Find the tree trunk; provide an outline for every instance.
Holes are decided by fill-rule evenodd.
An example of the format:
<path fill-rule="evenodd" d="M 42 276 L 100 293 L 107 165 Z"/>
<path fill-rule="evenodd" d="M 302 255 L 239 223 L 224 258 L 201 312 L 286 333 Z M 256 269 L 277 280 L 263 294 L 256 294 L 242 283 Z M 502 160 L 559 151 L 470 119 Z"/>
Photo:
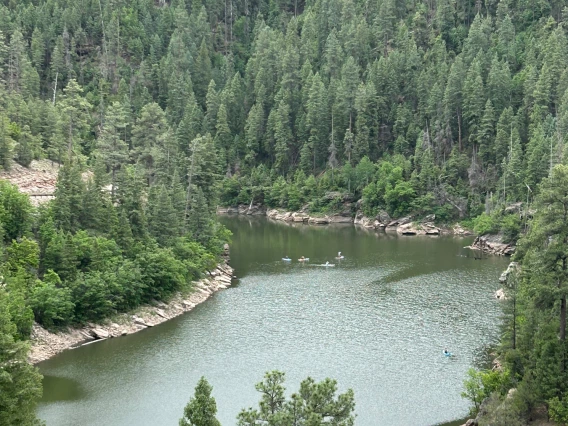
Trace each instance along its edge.
<path fill-rule="evenodd" d="M 565 342 L 566 338 L 566 296 L 561 297 L 560 318 L 560 340 Z"/>
<path fill-rule="evenodd" d="M 461 122 L 461 118 L 460 113 L 458 108 L 457 112 L 458 128 L 458 137 L 459 149 L 460 153 L 461 153 L 463 149 L 462 142 L 462 135 Z"/>

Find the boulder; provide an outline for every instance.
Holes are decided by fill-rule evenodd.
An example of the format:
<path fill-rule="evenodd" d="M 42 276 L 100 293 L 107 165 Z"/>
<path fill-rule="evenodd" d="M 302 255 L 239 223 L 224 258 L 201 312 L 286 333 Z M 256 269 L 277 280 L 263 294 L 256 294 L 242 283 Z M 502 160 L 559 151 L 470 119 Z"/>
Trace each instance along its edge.
<path fill-rule="evenodd" d="M 155 311 L 157 315 L 165 319 L 169 319 L 169 318 L 165 313 L 164 311 L 160 309 L 156 309 Z"/>
<path fill-rule="evenodd" d="M 335 215 L 329 217 L 329 223 L 353 223 L 353 220 L 351 216 Z"/>
<path fill-rule="evenodd" d="M 401 234 L 402 235 L 416 235 L 420 232 L 419 231 L 414 225 L 411 221 L 410 223 L 406 223 L 401 225 L 396 228 L 397 233 Z"/>
<path fill-rule="evenodd" d="M 319 225 L 324 225 L 329 223 L 329 219 L 326 217 L 310 217 L 307 223 Z"/>
<path fill-rule="evenodd" d="M 392 220 L 390 216 L 386 211 L 382 210 L 381 210 L 376 217 L 376 221 L 377 219 L 380 223 L 385 225 L 385 226 L 392 221 Z"/>
<path fill-rule="evenodd" d="M 307 222 L 309 219 L 309 215 L 299 212 L 294 212 L 292 215 L 292 221 L 295 222 Z"/>
<path fill-rule="evenodd" d="M 495 298 L 499 300 L 504 300 L 506 299 L 504 291 L 504 289 L 500 288 L 502 289 L 497 290 L 494 294 Z"/>
<path fill-rule="evenodd" d="M 353 222 L 355 224 L 362 226 L 366 228 L 375 228 L 375 221 L 372 219 L 363 215 L 362 211 L 358 211 Z"/>
<path fill-rule="evenodd" d="M 459 223 L 456 223 L 452 229 L 453 234 L 455 235 L 464 236 L 468 236 L 473 234 L 459 225 Z"/>
<path fill-rule="evenodd" d="M 148 324 L 145 320 L 136 316 L 133 316 L 133 322 L 138 325 L 145 327 L 150 327 L 153 325 Z"/>
<path fill-rule="evenodd" d="M 105 339 L 109 338 L 110 334 L 109 332 L 103 329 L 99 328 L 95 328 L 91 330 L 91 334 L 97 339 Z"/>
<path fill-rule="evenodd" d="M 267 217 L 274 219 L 279 215 L 279 211 L 275 209 L 271 209 L 273 210 L 268 210 L 266 213 Z"/>
<path fill-rule="evenodd" d="M 436 216 L 435 214 L 431 214 L 427 215 L 424 219 L 424 221 L 429 222 L 433 222 L 435 220 Z"/>
<path fill-rule="evenodd" d="M 239 214 L 239 210 L 238 207 L 217 207 L 217 209 L 216 213 L 220 215 L 227 214 Z"/>
<path fill-rule="evenodd" d="M 291 215 L 294 213 L 290 212 L 286 212 L 283 216 L 281 220 L 286 221 L 290 221 L 290 222 L 294 220 L 293 216 Z"/>
<path fill-rule="evenodd" d="M 425 231 L 426 235 L 440 235 L 440 229 L 436 227 L 433 223 L 429 222 L 431 223 L 423 223 L 422 226 L 423 230 Z"/>
<path fill-rule="evenodd" d="M 254 207 L 253 205 L 252 211 L 250 208 L 248 214 L 251 215 L 265 215 L 266 211 L 266 207 L 259 205 L 255 205 Z"/>
<path fill-rule="evenodd" d="M 503 283 L 507 282 L 507 281 L 509 274 L 510 274 L 517 269 L 518 265 L 518 263 L 516 262 L 512 262 L 508 265 L 507 269 L 503 272 L 499 278 L 499 282 Z"/>
<path fill-rule="evenodd" d="M 387 228 L 396 228 L 402 225 L 405 225 L 411 222 L 412 218 L 411 216 L 407 216 L 402 218 L 393 220 L 388 223 L 386 227 Z"/>
<path fill-rule="evenodd" d="M 189 301 L 187 300 L 183 300 L 182 302 L 182 306 L 184 310 L 188 310 L 192 309 L 195 305 Z"/>

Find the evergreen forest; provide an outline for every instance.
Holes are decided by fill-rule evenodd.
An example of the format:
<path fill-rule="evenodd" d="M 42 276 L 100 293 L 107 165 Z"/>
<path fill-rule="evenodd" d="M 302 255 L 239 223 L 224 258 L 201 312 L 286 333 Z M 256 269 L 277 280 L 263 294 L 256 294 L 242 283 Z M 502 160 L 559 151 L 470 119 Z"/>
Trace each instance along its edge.
<path fill-rule="evenodd" d="M 492 424 L 521 424 L 543 405 L 554 420 L 568 423 L 568 386 L 566 330 L 566 300 L 568 292 L 568 171 L 565 157 L 568 129 L 568 3 L 562 0 L 223 0 L 1 0 L 0 5 L 0 168 L 7 170 L 44 158 L 60 167 L 54 200 L 36 207 L 12 185 L 0 181 L 0 424 L 36 425 L 34 406 L 41 389 L 40 374 L 25 361 L 33 320 L 48 328 L 97 321 L 190 288 L 191 281 L 216 264 L 231 233 L 214 220 L 217 205 L 260 204 L 270 207 L 326 213 L 338 210 L 346 199 L 357 200 L 367 217 L 386 211 L 392 217 L 435 214 L 438 222 L 462 221 L 480 233 L 501 233 L 507 241 L 520 240 L 516 257 L 521 265 L 508 281 L 502 345 L 497 349 L 503 366 L 499 372 L 471 372 L 464 394 L 477 408 L 488 396 L 496 417 Z M 510 388 L 518 389 L 513 398 L 504 398 Z M 525 206 L 516 210 L 507 207 L 523 202 Z"/>

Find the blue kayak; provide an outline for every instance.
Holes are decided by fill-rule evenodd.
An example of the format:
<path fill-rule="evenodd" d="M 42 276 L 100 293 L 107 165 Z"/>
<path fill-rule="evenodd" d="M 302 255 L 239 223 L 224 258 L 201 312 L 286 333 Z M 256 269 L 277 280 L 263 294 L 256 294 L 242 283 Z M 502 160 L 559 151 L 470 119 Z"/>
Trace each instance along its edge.
<path fill-rule="evenodd" d="M 453 356 L 452 355 L 452 353 L 448 352 L 443 352 L 444 356 L 449 357 Z"/>
<path fill-rule="evenodd" d="M 283 262 L 284 261 L 290 262 L 292 260 L 289 258 L 282 258 Z"/>

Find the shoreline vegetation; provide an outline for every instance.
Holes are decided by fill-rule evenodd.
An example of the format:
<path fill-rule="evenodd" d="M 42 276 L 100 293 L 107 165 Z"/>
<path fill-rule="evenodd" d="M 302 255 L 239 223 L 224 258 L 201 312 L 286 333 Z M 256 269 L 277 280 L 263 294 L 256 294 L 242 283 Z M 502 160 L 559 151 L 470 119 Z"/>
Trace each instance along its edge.
<path fill-rule="evenodd" d="M 411 216 L 396 219 L 392 219 L 386 212 L 382 212 L 374 217 L 368 217 L 358 210 L 354 215 L 349 213 L 312 214 L 301 211 L 288 211 L 281 209 L 271 209 L 261 205 L 252 204 L 229 207 L 218 206 L 216 211 L 217 215 L 244 215 L 261 217 L 265 216 L 272 220 L 289 223 L 315 225 L 320 226 L 334 224 L 352 224 L 371 230 L 389 232 L 395 232 L 400 235 L 410 236 L 421 235 L 436 236 L 440 235 L 473 236 L 474 232 L 467 229 L 458 222 L 452 225 L 439 224 L 435 222 L 436 218 L 434 214 L 427 215 L 422 218 Z M 516 247 L 514 242 L 504 243 L 502 235 L 494 235 L 489 234 L 476 237 L 472 244 L 466 247 L 471 250 L 480 251 L 481 255 L 486 254 L 509 256 L 514 254 Z"/>
<path fill-rule="evenodd" d="M 31 194 L 50 201 L 34 210 L 0 181 L 0 335 L 6 342 L 0 349 L 14 355 L 0 362 L 19 367 L 34 320 L 48 327 L 92 322 L 177 293 L 218 263 L 217 253 L 229 237 L 213 218 L 215 206 L 258 203 L 293 214 L 309 204 L 312 223 L 324 223 L 326 213 L 340 209 L 355 219 L 359 209 L 367 219 L 362 226 L 390 225 L 381 214 L 400 218 L 434 214 L 439 223 L 472 222 L 467 228 L 483 236 L 473 246 L 504 254 L 518 238 L 533 242 L 532 248 L 518 246 L 516 255 L 522 265 L 534 264 L 534 274 L 518 279 L 524 286 L 520 294 L 520 345 L 510 350 L 512 382 L 526 385 L 526 393 L 549 405 L 554 417 L 568 422 L 568 344 L 566 340 L 568 257 L 540 260 L 560 240 L 565 254 L 568 237 L 552 215 L 545 224 L 537 222 L 559 198 L 550 197 L 554 170 L 560 178 L 568 157 L 568 2 L 505 0 L 494 1 L 340 0 L 231 2 L 229 9 L 221 0 L 131 0 L 113 1 L 23 0 L 2 2 L 0 15 L 0 169 L 8 172 L 15 162 L 27 168 L 36 159 L 62 164 L 54 191 Z M 41 385 L 37 374 L 18 370 L 9 374 L 22 382 L 11 388 L 0 388 L 0 423 L 28 426 L 34 423 L 33 404 Z M 401 234 L 440 233 L 441 229 L 427 222 L 396 224 Z M 22 386 L 29 390 L 25 397 L 12 398 Z M 556 212 L 567 223 L 568 205 Z"/>
<path fill-rule="evenodd" d="M 46 360 L 66 350 L 73 349 L 89 344 L 109 339 L 132 334 L 168 321 L 194 309 L 198 305 L 205 301 L 216 292 L 231 287 L 234 269 L 226 261 L 219 264 L 215 270 L 206 273 L 206 277 L 192 283 L 192 289 L 188 292 L 174 294 L 168 301 L 154 301 L 150 304 L 141 306 L 134 311 L 115 315 L 106 319 L 100 323 L 90 323 L 83 326 L 68 327 L 55 331 L 49 331 L 37 323 L 33 325 L 30 339 L 31 345 L 28 359 L 33 365 Z"/>

